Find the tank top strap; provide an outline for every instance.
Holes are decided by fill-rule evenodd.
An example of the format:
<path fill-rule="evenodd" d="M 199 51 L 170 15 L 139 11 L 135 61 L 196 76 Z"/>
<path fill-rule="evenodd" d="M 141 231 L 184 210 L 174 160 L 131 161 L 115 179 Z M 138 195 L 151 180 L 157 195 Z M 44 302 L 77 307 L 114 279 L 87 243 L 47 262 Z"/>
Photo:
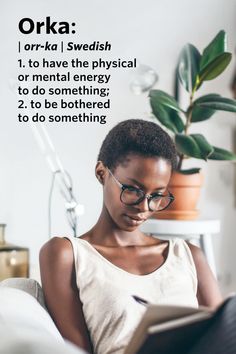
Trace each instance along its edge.
<path fill-rule="evenodd" d="M 197 278 L 197 273 L 195 263 L 190 249 L 187 243 L 184 239 L 176 237 L 175 237 L 171 240 L 173 240 L 173 248 L 172 246 L 173 257 L 175 257 L 185 264 L 188 269 L 189 267 L 189 270 L 194 278 Z"/>

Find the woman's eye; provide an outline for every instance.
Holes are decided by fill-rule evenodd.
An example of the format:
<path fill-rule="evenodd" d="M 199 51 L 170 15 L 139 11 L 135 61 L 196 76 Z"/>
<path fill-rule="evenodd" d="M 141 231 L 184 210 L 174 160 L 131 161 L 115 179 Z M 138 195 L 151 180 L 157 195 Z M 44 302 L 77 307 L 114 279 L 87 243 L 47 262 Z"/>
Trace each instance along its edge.
<path fill-rule="evenodd" d="M 128 193 L 129 192 L 135 194 L 139 196 L 142 194 L 142 191 L 138 188 L 131 186 L 125 186 Z"/>
<path fill-rule="evenodd" d="M 152 198 L 160 198 L 164 196 L 164 194 L 160 192 L 158 193 L 154 193 L 152 194 Z"/>
<path fill-rule="evenodd" d="M 139 190 L 139 189 L 133 186 L 128 185 L 124 185 L 125 188 L 131 191 L 134 191 Z"/>
<path fill-rule="evenodd" d="M 140 190 L 139 189 L 135 187 L 130 186 L 128 187 L 129 191 L 137 193 L 140 193 Z"/>

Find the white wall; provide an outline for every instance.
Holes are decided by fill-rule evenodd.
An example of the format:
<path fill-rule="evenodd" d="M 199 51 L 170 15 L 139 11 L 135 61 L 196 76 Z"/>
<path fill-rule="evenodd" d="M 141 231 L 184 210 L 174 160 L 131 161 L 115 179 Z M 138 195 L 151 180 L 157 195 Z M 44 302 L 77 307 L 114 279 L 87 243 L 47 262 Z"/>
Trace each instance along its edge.
<path fill-rule="evenodd" d="M 8 241 L 29 247 L 31 252 L 32 275 L 36 277 L 38 252 L 41 246 L 47 239 L 47 213 L 48 199 L 51 177 L 48 167 L 40 152 L 29 127 L 18 123 L 16 116 L 17 107 L 15 98 L 10 89 L 11 79 L 17 77 L 17 41 L 22 39 L 18 32 L 18 20 L 24 17 L 30 17 L 39 21 L 50 15 L 53 19 L 70 21 L 74 21 L 79 24 L 81 41 L 107 40 L 113 43 L 112 53 L 106 55 L 111 58 L 122 57 L 136 57 L 143 63 L 150 65 L 158 72 L 159 78 L 157 87 L 171 93 L 174 69 L 179 51 L 186 42 L 192 43 L 202 50 L 221 28 L 228 33 L 230 50 L 234 52 L 235 42 L 235 22 L 236 12 L 234 0 L 183 0 L 111 1 L 105 0 L 95 1 L 67 0 L 36 1 L 28 0 L 2 0 L 0 6 L 0 93 L 1 101 L 0 158 L 1 167 L 0 180 L 0 222 L 7 223 L 7 235 Z M 47 124 L 48 130 L 66 169 L 72 174 L 78 199 L 85 207 L 86 213 L 80 218 L 79 233 L 83 232 L 92 226 L 98 217 L 101 205 L 101 189 L 94 176 L 94 167 L 100 144 L 106 133 L 118 121 L 129 118 L 149 118 L 150 109 L 146 95 L 136 96 L 129 91 L 129 84 L 132 77 L 131 71 L 114 72 L 111 87 L 112 108 L 106 125 Z M 232 164 L 212 162 L 207 164 L 194 161 L 195 165 L 204 166 L 205 183 L 200 202 L 202 214 L 211 218 L 220 218 L 222 225 L 221 235 L 214 236 L 214 245 L 222 288 L 224 292 L 236 289 L 235 254 L 236 240 L 234 231 L 236 226 L 235 201 L 235 171 Z M 219 113 L 210 120 L 198 124 L 194 130 L 205 134 L 209 141 L 216 145 L 231 149 L 233 129 L 235 129 L 235 114 Z M 53 201 L 53 235 L 65 235 L 71 232 L 65 219 L 63 201 L 56 190 Z M 201 93 L 217 92 L 230 97 L 231 93 L 229 88 L 234 68 L 234 61 L 223 75 L 213 82 L 206 83 Z M 30 41 L 43 42 L 49 38 L 45 36 L 31 35 Z M 36 59 L 39 54 L 31 55 Z"/>

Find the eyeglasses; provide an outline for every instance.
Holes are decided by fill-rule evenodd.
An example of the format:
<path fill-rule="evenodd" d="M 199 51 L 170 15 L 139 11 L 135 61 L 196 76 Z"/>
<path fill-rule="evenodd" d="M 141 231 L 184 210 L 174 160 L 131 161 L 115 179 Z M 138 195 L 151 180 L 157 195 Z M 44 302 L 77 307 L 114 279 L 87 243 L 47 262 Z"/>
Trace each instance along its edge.
<path fill-rule="evenodd" d="M 174 201 L 174 197 L 168 190 L 168 194 L 163 194 L 158 192 L 150 195 L 144 193 L 144 191 L 138 188 L 130 186 L 120 183 L 117 179 L 112 173 L 109 168 L 107 168 L 110 174 L 121 190 L 120 199 L 123 204 L 130 206 L 137 205 L 141 202 L 146 198 L 147 198 L 148 202 L 149 211 L 160 211 L 165 209 Z"/>

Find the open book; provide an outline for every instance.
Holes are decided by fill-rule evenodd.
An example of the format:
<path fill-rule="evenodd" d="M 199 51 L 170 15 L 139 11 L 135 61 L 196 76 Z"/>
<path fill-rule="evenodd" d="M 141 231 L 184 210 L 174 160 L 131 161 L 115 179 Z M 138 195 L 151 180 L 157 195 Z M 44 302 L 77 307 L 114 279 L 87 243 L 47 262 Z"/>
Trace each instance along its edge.
<path fill-rule="evenodd" d="M 214 309 L 201 306 L 197 308 L 169 305 L 149 305 L 146 301 L 134 296 L 135 300 L 148 307 L 147 308 L 126 349 L 124 354 L 175 354 L 182 354 L 186 353 L 198 338 L 206 331 L 210 324 L 216 317 L 220 311 L 229 299 L 229 296 L 222 302 L 218 308 Z"/>

